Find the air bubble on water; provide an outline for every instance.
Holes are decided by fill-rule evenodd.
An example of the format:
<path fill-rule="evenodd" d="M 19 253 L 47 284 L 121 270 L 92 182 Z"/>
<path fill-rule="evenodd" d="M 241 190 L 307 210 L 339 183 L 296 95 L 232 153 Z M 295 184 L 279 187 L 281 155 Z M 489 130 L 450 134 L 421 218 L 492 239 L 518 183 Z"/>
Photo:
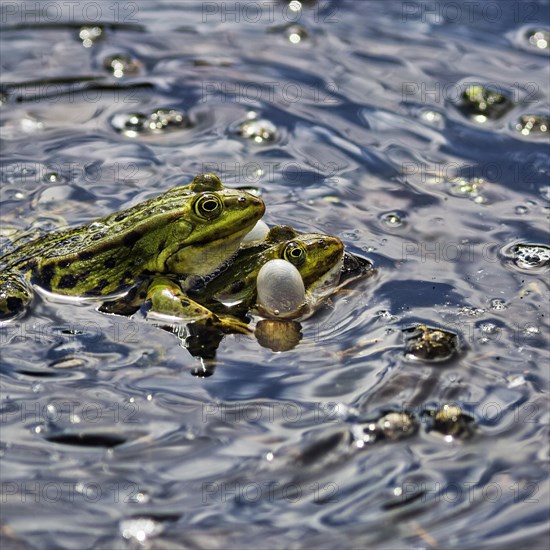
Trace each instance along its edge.
<path fill-rule="evenodd" d="M 290 25 L 286 30 L 287 36 L 289 41 L 293 44 L 298 44 L 304 39 L 308 37 L 308 33 L 304 27 L 296 24 L 297 25 Z"/>
<path fill-rule="evenodd" d="M 393 321 L 398 320 L 396 316 L 391 314 L 391 312 L 387 310 L 381 310 L 377 312 L 377 316 L 382 320 L 387 321 Z"/>
<path fill-rule="evenodd" d="M 113 116 L 110 122 L 112 127 L 117 131 L 129 137 L 136 137 L 142 135 L 153 135 L 162 134 L 167 132 L 189 127 L 190 125 L 188 117 L 181 111 L 173 109 L 156 109 L 148 114 L 136 112 L 134 113 L 119 113 Z"/>
<path fill-rule="evenodd" d="M 493 323 L 483 323 L 480 328 L 483 333 L 488 334 L 495 334 L 499 332 L 499 327 Z"/>
<path fill-rule="evenodd" d="M 250 112 L 247 116 L 248 120 L 245 121 L 238 125 L 237 130 L 238 134 L 259 144 L 274 141 L 277 135 L 277 128 L 272 122 L 266 119 L 262 119 L 250 118 Z"/>
<path fill-rule="evenodd" d="M 45 174 L 44 179 L 45 182 L 52 183 L 57 183 L 59 180 L 59 176 L 57 173 L 53 172 L 51 173 Z"/>
<path fill-rule="evenodd" d="M 20 119 L 20 126 L 22 131 L 30 134 L 34 134 L 44 129 L 45 126 L 43 122 L 29 117 L 24 117 Z"/>
<path fill-rule="evenodd" d="M 529 211 L 529 209 L 525 206 L 521 205 L 515 207 L 515 213 L 519 215 L 523 215 L 528 213 Z"/>
<path fill-rule="evenodd" d="M 425 110 L 421 112 L 421 118 L 428 122 L 432 123 L 433 124 L 438 124 L 443 118 L 442 114 L 436 111 L 430 110 Z"/>
<path fill-rule="evenodd" d="M 50 418 L 54 418 L 57 416 L 58 412 L 57 408 L 52 404 L 48 404 L 46 408 L 47 416 Z"/>
<path fill-rule="evenodd" d="M 534 336 L 539 335 L 541 331 L 540 330 L 537 326 L 533 325 L 528 325 L 530 326 L 525 327 L 524 331 L 523 331 L 525 335 L 530 336 Z"/>
<path fill-rule="evenodd" d="M 121 78 L 126 75 L 131 74 L 137 74 L 141 68 L 141 64 L 136 60 L 124 54 L 114 54 L 116 55 L 109 56 L 104 59 L 103 64 L 104 69 L 112 73 L 115 78 Z"/>
<path fill-rule="evenodd" d="M 491 309 L 494 310 L 503 310 L 507 309 L 507 307 L 505 303 L 500 299 L 492 299 L 490 305 L 491 303 Z"/>
<path fill-rule="evenodd" d="M 137 502 L 142 503 L 146 503 L 150 501 L 150 496 L 147 492 L 143 491 L 141 491 L 137 493 L 135 499 L 136 497 Z"/>
<path fill-rule="evenodd" d="M 128 501 L 131 502 L 140 504 L 144 504 L 149 502 L 151 498 L 148 492 L 143 490 L 141 490 L 134 494 L 130 497 L 128 497 Z"/>
<path fill-rule="evenodd" d="M 302 5 L 300 1 L 296 0 L 291 0 L 288 5 L 288 7 L 291 11 L 295 12 L 299 12 L 302 8 Z"/>
<path fill-rule="evenodd" d="M 124 134 L 129 137 L 135 137 L 143 132 L 147 119 L 146 115 L 139 113 L 127 113 L 122 114 L 117 114 L 111 118 L 111 126 L 116 130 Z"/>
<path fill-rule="evenodd" d="M 458 314 L 473 317 L 475 317 L 483 314 L 486 311 L 483 309 L 470 307 L 468 306 L 464 306 L 458 310 Z"/>
<path fill-rule="evenodd" d="M 483 323 L 480 328 L 482 334 L 480 338 L 480 343 L 484 344 L 497 339 L 500 331 L 500 327 L 499 327 L 493 323 Z"/>
<path fill-rule="evenodd" d="M 381 215 L 381 219 L 385 226 L 392 228 L 397 228 L 403 226 L 404 222 L 403 215 L 397 212 L 388 212 Z"/>
<path fill-rule="evenodd" d="M 542 50 L 548 49 L 550 42 L 550 31 L 543 29 L 532 29 L 526 32 L 526 37 L 529 44 L 535 48 Z"/>
<path fill-rule="evenodd" d="M 550 126 L 550 117 L 544 115 L 528 114 L 519 117 L 518 121 L 515 125 L 515 129 L 524 136 L 528 136 L 532 134 L 536 136 L 539 136 L 548 134 Z"/>
<path fill-rule="evenodd" d="M 131 518 L 133 519 L 123 520 L 120 523 L 120 532 L 125 539 L 133 539 L 140 543 L 144 542 L 148 539 L 162 532 L 163 528 L 160 523 L 150 518 Z"/>
<path fill-rule="evenodd" d="M 93 44 L 102 38 L 103 32 L 103 28 L 99 26 L 84 26 L 80 28 L 79 34 L 79 38 L 82 42 L 82 45 L 86 48 L 90 48 Z"/>
<path fill-rule="evenodd" d="M 486 181 L 482 178 L 474 178 L 470 179 L 464 178 L 449 180 L 451 194 L 458 197 L 465 197 L 469 198 L 478 204 L 486 203 L 486 198 L 481 193 L 482 188 L 486 185 Z"/>
<path fill-rule="evenodd" d="M 336 404 L 333 409 L 337 417 L 338 418 L 343 420 L 345 417 L 350 415 L 351 414 L 351 410 L 349 406 L 344 403 L 336 403 Z"/>
<path fill-rule="evenodd" d="M 521 386 L 527 383 L 523 375 L 517 374 L 512 374 L 514 375 L 509 375 L 506 379 L 508 383 L 508 388 L 512 388 Z"/>
<path fill-rule="evenodd" d="M 348 241 L 355 241 L 359 240 L 360 236 L 360 234 L 359 230 L 353 229 L 355 230 L 351 230 L 343 231 L 341 234 L 342 239 Z"/>
<path fill-rule="evenodd" d="M 514 263 L 519 267 L 525 269 L 533 269 L 543 267 L 550 264 L 550 248 L 544 245 L 517 244 L 513 249 Z"/>
<path fill-rule="evenodd" d="M 165 109 L 158 109 L 150 113 L 149 118 L 149 128 L 153 130 L 161 130 L 173 127 L 180 127 L 183 125 L 187 125 L 187 119 L 184 113 L 173 109 L 169 110 Z"/>

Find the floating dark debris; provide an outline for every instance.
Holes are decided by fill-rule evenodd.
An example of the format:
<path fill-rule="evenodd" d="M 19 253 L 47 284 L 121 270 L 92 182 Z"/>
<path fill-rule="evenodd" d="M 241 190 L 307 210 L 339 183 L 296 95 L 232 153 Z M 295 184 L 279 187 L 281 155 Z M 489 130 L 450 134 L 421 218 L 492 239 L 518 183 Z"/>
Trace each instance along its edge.
<path fill-rule="evenodd" d="M 461 97 L 458 107 L 461 112 L 479 122 L 484 122 L 488 119 L 495 120 L 500 118 L 514 107 L 513 101 L 501 90 L 491 89 L 490 87 L 479 84 L 475 84 L 466 87 Z"/>
<path fill-rule="evenodd" d="M 367 444 L 371 444 L 382 439 L 394 441 L 408 437 L 414 434 L 418 431 L 418 423 L 411 413 L 405 412 L 388 412 L 376 419 L 356 424 L 351 428 L 352 437 L 356 447 L 361 448 Z"/>
<path fill-rule="evenodd" d="M 459 339 L 458 335 L 452 332 L 421 324 L 414 327 L 408 328 L 403 330 L 406 348 L 405 355 L 407 359 L 420 360 L 431 362 L 441 362 L 449 359 L 459 350 Z"/>
<path fill-rule="evenodd" d="M 461 408 L 455 405 L 446 404 L 436 410 L 426 410 L 425 412 L 432 420 L 432 424 L 428 431 L 435 431 L 445 436 L 446 440 L 452 441 L 454 438 L 463 439 L 470 437 L 473 433 L 474 429 L 474 418 L 464 413 Z"/>
<path fill-rule="evenodd" d="M 270 120 L 256 118 L 256 114 L 252 112 L 248 114 L 248 119 L 238 125 L 236 132 L 243 137 L 251 140 L 259 144 L 275 141 L 277 134 L 277 127 Z"/>
<path fill-rule="evenodd" d="M 54 443 L 84 447 L 96 447 L 111 448 L 125 443 L 128 439 L 126 436 L 98 432 L 96 433 L 75 432 L 73 433 L 64 433 L 54 434 L 46 436 L 47 440 Z"/>

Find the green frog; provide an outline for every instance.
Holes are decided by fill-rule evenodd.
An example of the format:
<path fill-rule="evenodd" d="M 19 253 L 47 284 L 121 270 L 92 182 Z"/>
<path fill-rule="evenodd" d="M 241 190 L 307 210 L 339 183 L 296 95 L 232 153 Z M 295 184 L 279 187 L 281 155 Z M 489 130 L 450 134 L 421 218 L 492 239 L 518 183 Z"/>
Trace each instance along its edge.
<path fill-rule="evenodd" d="M 263 239 L 242 245 L 236 255 L 215 273 L 203 278 L 194 278 L 181 284 L 165 279 L 156 281 L 157 287 L 150 285 L 146 296 L 152 311 L 170 315 L 191 321 L 202 321 L 203 325 L 215 327 L 226 333 L 253 333 L 252 329 L 248 326 L 246 316 L 248 312 L 265 314 L 267 309 L 258 304 L 258 273 L 272 260 L 283 260 L 295 267 L 305 290 L 303 306 L 296 309 L 294 318 L 307 316 L 324 297 L 333 292 L 339 287 L 345 274 L 345 284 L 356 278 L 367 275 L 372 267 L 370 262 L 360 260 L 345 252 L 342 241 L 336 237 L 319 234 L 300 234 L 289 226 L 274 226 Z M 133 312 L 124 309 L 134 299 L 134 313 L 140 302 L 140 290 L 136 289 L 134 298 L 130 295 L 126 299 L 126 306 L 114 301 L 106 311 L 128 314 Z M 286 277 L 280 294 L 275 294 L 274 298 L 284 297 L 284 285 L 293 286 L 294 279 Z M 192 319 L 188 317 L 187 303 L 191 298 L 195 306 Z M 268 275 L 267 284 L 271 281 Z"/>
<path fill-rule="evenodd" d="M 243 237 L 250 231 L 265 212 L 263 200 L 244 191 L 225 188 L 216 174 L 203 174 L 194 178 L 191 184 L 174 188 L 157 197 L 79 227 L 54 232 L 23 244 L 0 259 L 0 321 L 21 316 L 25 311 L 33 297 L 33 285 L 57 294 L 82 297 L 102 297 L 124 292 L 146 280 L 157 294 L 163 281 L 186 275 L 203 276 L 213 271 L 237 251 Z M 189 299 L 182 308 L 193 312 L 194 304 Z"/>
<path fill-rule="evenodd" d="M 312 233 L 300 234 L 289 226 L 273 226 L 264 239 L 242 245 L 226 269 L 222 268 L 218 272 L 201 282 L 196 283 L 187 290 L 187 294 L 214 312 L 230 314 L 241 317 L 249 311 L 265 314 L 269 316 L 278 316 L 267 309 L 268 304 L 261 305 L 258 300 L 258 276 L 263 267 L 272 260 L 283 260 L 295 267 L 301 278 L 305 292 L 303 307 L 295 310 L 294 317 L 300 317 L 313 307 L 325 296 L 334 291 L 339 279 L 344 253 L 344 246 L 341 240 L 334 236 Z M 278 290 L 282 293 L 292 291 L 294 280 L 284 274 L 284 287 Z M 277 310 L 276 296 L 270 310 Z M 271 272 L 265 279 L 266 283 L 270 283 Z M 273 273 L 273 277 L 279 273 L 277 267 Z"/>

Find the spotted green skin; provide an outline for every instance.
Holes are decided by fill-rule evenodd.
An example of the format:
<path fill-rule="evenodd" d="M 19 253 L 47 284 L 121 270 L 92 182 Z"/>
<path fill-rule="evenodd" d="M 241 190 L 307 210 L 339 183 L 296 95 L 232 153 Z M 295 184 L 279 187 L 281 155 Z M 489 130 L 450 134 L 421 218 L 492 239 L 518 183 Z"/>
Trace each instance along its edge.
<path fill-rule="evenodd" d="M 67 296 L 100 297 L 124 291 L 143 280 L 158 274 L 169 274 L 174 276 L 204 275 L 214 270 L 237 250 L 242 239 L 262 216 L 266 207 L 260 199 L 244 191 L 225 188 L 215 174 L 203 174 L 195 178 L 190 185 L 174 188 L 157 197 L 79 227 L 52 233 L 25 244 L 0 259 L 0 320 L 10 319 L 23 313 L 33 296 L 32 284 L 49 291 Z"/>
<path fill-rule="evenodd" d="M 191 298 L 195 306 L 194 320 L 215 326 L 225 332 L 251 333 L 244 319 L 249 310 L 255 311 L 257 297 L 256 278 L 262 266 L 269 261 L 275 259 L 284 259 L 293 263 L 300 273 L 307 293 L 326 283 L 331 286 L 326 291 L 336 288 L 344 251 L 343 243 L 336 237 L 318 234 L 299 234 L 289 226 L 274 226 L 264 240 L 242 245 L 236 255 L 215 275 L 197 282 L 183 293 L 180 287 L 167 281 L 157 287 L 150 287 L 147 297 L 152 301 L 152 310 L 170 312 L 174 315 L 184 317 L 188 311 L 188 302 Z M 337 269 L 337 277 L 327 277 Z"/>
<path fill-rule="evenodd" d="M 208 280 L 205 284 L 188 290 L 188 295 L 202 304 L 216 311 L 230 310 L 234 313 L 244 314 L 255 306 L 257 297 L 256 280 L 259 270 L 270 260 L 283 259 L 293 264 L 298 270 L 303 280 L 306 293 L 322 283 L 323 276 L 340 264 L 344 253 L 344 245 L 337 237 L 320 234 L 300 234 L 288 226 L 274 226 L 264 240 L 242 246 L 227 268 Z M 222 302 L 235 304 L 227 307 L 222 305 Z M 334 280 L 327 283 L 333 284 Z"/>

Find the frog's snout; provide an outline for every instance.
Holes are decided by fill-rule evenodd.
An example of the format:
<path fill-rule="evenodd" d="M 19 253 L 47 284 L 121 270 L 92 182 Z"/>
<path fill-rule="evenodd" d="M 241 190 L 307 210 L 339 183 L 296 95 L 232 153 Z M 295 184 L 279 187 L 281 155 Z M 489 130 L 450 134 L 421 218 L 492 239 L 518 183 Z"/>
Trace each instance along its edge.
<path fill-rule="evenodd" d="M 247 193 L 239 196 L 236 202 L 244 208 L 250 207 L 261 211 L 262 216 L 265 212 L 265 204 L 262 199 L 256 196 L 249 193 Z"/>

